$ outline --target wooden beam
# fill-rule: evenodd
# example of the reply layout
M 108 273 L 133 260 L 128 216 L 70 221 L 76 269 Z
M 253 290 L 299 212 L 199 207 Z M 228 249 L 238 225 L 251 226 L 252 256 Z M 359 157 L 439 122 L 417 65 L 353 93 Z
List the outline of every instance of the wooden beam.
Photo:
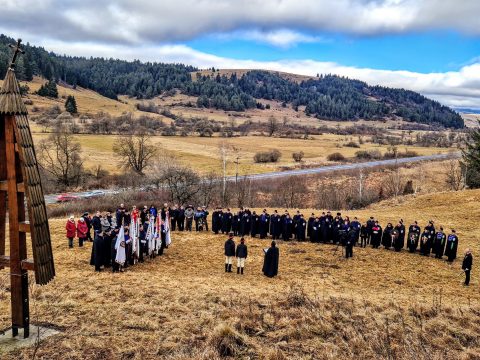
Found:
M 32 259 L 26 259 L 21 262 L 21 266 L 22 270 L 31 271 L 35 271 L 34 266 L 34 260 Z M 8 256 L 2 255 L 4 256 L 0 256 L 0 265 L 4 267 L 10 267 L 10 256 Z
M 2 180 L 1 182 L 0 180 L 0 191 L 8 191 L 8 185 L 6 180 Z M 26 192 L 25 191 L 24 183 L 23 182 L 21 183 L 17 183 L 17 192 L 22 193 Z
M 30 233 L 31 229 L 30 227 L 30 223 L 29 221 L 25 221 L 23 222 L 19 222 L 19 231 L 23 233 Z

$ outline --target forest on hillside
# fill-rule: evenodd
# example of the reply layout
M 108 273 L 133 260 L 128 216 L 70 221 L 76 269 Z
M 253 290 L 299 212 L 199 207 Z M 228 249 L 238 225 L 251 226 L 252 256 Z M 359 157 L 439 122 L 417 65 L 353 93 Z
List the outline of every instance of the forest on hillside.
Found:
M 373 120 L 400 117 L 407 121 L 446 127 L 459 128 L 465 126 L 462 117 L 450 108 L 413 91 L 376 86 L 370 86 L 364 82 L 334 75 L 323 75 L 298 83 L 284 78 L 280 74 L 268 71 L 252 70 L 240 77 L 235 74 L 231 76 L 222 76 L 213 69 L 210 75 L 198 75 L 196 81 L 192 79 L 191 73 L 199 70 L 195 67 L 182 64 L 156 63 L 113 59 L 76 57 L 55 54 L 40 47 L 33 46 L 27 43 L 25 47 L 26 54 L 20 57 L 17 63 L 17 77 L 21 80 L 30 81 L 35 74 L 50 80 L 61 81 L 74 87 L 79 86 L 93 90 L 109 98 L 116 99 L 118 95 L 126 95 L 142 99 L 149 99 L 158 95 L 177 89 L 186 94 L 198 97 L 197 106 L 232 111 L 242 111 L 253 108 L 265 108 L 260 100 L 275 100 L 300 112 L 300 106 L 306 114 L 321 119 L 337 120 L 341 121 L 363 119 Z M 16 40 L 0 34 L 0 78 L 4 78 L 11 55 L 8 45 Z

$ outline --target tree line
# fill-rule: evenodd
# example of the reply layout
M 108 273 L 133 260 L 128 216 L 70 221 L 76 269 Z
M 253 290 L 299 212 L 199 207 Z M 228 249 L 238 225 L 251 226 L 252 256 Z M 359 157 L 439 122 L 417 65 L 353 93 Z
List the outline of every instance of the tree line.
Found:
M 197 74 L 196 80 L 192 79 L 191 73 L 198 70 L 194 67 L 181 64 L 169 64 L 111 59 L 62 56 L 49 52 L 42 48 L 26 44 L 26 54 L 17 61 L 17 77 L 21 80 L 31 81 L 34 75 L 39 75 L 51 81 L 61 81 L 74 87 L 79 86 L 93 90 L 107 97 L 116 99 L 118 95 L 126 95 L 142 99 L 147 99 L 177 89 L 186 94 L 198 97 L 196 106 L 232 111 L 242 111 L 256 107 L 261 109 L 266 107 L 257 100 L 274 100 L 282 102 L 284 107 L 290 106 L 297 112 L 302 105 L 306 114 L 322 119 L 345 121 L 363 119 L 382 119 L 399 117 L 412 122 L 456 128 L 463 128 L 464 122 L 460 115 L 449 108 L 412 91 L 375 86 L 370 86 L 364 82 L 334 75 L 322 75 L 299 83 L 285 78 L 279 74 L 267 71 L 250 71 L 240 77 L 234 73 L 230 76 L 221 75 L 213 69 L 210 75 Z M 0 79 L 4 76 L 7 70 L 10 53 L 8 45 L 15 40 L 0 34 Z

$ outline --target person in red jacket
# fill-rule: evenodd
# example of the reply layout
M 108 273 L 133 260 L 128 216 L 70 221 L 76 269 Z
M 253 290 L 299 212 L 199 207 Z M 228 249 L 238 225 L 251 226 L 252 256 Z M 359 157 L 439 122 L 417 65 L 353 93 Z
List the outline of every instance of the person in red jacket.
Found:
M 73 248 L 73 241 L 76 235 L 77 228 L 76 227 L 74 216 L 73 215 L 67 220 L 66 227 L 66 236 L 68 240 L 69 248 Z
M 78 220 L 77 227 L 77 236 L 79 240 L 79 247 L 82 247 L 84 242 L 87 241 L 89 229 L 87 223 L 83 217 L 82 217 Z

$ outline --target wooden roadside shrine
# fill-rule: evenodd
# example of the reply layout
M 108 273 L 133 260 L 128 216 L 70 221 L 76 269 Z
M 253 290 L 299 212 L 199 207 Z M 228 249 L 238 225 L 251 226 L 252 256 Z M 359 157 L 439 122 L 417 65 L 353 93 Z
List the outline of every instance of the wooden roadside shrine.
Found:
M 36 283 L 42 285 L 46 284 L 55 277 L 55 273 L 51 242 L 44 196 L 33 142 L 27 116 L 27 110 L 21 96 L 19 85 L 15 75 L 15 63 L 18 55 L 25 52 L 20 48 L 21 42 L 20 38 L 16 45 L 10 45 L 14 52 L 12 60 L 0 91 L 0 270 L 7 268 L 10 272 L 10 276 L 12 327 L 12 335 L 17 337 L 19 329 L 23 328 L 23 334 L 26 339 L 29 335 L 29 314 L 28 271 L 34 271 Z M 27 234 L 30 234 L 32 249 L 33 259 L 27 259 Z M 9 255 L 6 254 L 7 238 L 9 242 Z

